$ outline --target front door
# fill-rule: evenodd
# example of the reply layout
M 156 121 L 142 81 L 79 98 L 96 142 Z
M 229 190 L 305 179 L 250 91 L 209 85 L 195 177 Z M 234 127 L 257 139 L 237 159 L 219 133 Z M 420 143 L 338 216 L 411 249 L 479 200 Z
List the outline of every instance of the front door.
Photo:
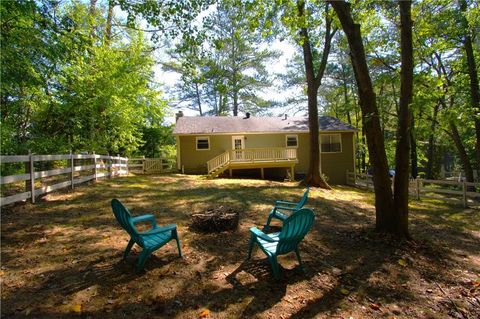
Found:
M 244 152 L 242 151 L 245 147 L 245 140 L 244 136 L 232 136 L 232 140 L 233 158 L 235 160 L 240 160 L 244 159 Z

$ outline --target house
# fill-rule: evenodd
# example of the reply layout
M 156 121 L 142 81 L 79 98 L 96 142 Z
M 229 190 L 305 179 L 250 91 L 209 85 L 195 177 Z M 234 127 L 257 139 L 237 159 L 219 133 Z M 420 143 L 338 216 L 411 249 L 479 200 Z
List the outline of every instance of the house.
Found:
M 254 169 L 264 177 L 265 172 L 287 174 L 291 176 L 307 173 L 309 165 L 309 138 L 308 119 L 303 117 L 250 117 L 248 113 L 246 117 L 186 117 L 180 112 L 177 116 L 177 120 L 173 133 L 176 139 L 178 169 L 187 174 L 208 174 L 213 178 L 227 171 L 231 175 L 239 170 L 250 170 Z M 328 177 L 329 184 L 346 184 L 346 170 L 353 172 L 355 168 L 355 147 L 354 138 L 356 129 L 333 117 L 323 116 L 319 118 L 319 135 L 321 147 L 320 162 L 320 171 Z

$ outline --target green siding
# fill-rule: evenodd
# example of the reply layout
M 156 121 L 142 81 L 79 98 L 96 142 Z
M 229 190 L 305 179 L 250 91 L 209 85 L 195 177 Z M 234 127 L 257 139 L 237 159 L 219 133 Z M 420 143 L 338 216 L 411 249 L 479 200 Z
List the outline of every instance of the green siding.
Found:
M 342 133 L 342 153 L 321 153 L 321 169 L 324 174 L 328 176 L 328 182 L 331 184 L 346 184 L 346 171 L 348 170 L 352 172 L 354 171 L 353 137 L 353 132 L 346 133 Z

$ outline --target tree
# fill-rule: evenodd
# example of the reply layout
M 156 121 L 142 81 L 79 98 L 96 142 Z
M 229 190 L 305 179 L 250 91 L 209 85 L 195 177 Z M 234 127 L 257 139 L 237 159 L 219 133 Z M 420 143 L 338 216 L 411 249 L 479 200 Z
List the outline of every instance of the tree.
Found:
M 48 1 L 28 2 L 2 2 L 2 89 L 1 93 L 2 107 L 2 152 L 24 153 L 29 149 L 34 152 L 45 153 L 76 151 L 90 151 L 128 154 L 134 152 L 142 143 L 142 127 L 156 125 L 162 121 L 165 103 L 161 98 L 160 92 L 153 82 L 153 60 L 141 32 L 126 32 L 127 37 L 121 39 L 108 34 L 107 22 L 104 16 L 105 8 L 93 1 L 89 3 L 57 4 Z M 18 51 L 25 52 L 18 59 Z
M 403 237 L 409 237 L 408 226 L 408 214 L 409 178 L 409 164 L 411 129 L 412 120 L 411 117 L 410 105 L 412 101 L 413 91 L 413 69 L 414 65 L 413 56 L 412 24 L 411 13 L 411 1 L 399 1 L 400 13 L 401 49 L 401 82 L 398 121 L 395 174 L 394 185 L 394 196 L 395 220 L 392 225 L 387 226 L 387 231 L 394 232 Z
M 170 61 L 164 63 L 164 69 L 181 74 L 180 85 L 174 90 L 178 101 L 177 106 L 184 105 L 199 112 L 200 116 L 209 114 L 220 115 L 229 111 L 236 117 L 240 111 L 256 114 L 264 112 L 273 103 L 259 96 L 264 90 L 272 85 L 272 80 L 266 66 L 274 59 L 278 57 L 279 53 L 268 48 L 262 48 L 264 43 L 258 33 L 249 31 L 242 6 L 236 6 L 230 1 L 220 1 L 214 12 L 204 18 L 203 31 L 205 41 L 200 44 L 194 45 L 184 40 L 169 53 Z
M 263 34 L 270 35 L 276 32 L 280 33 L 280 23 L 283 28 L 281 32 L 283 37 L 288 37 L 302 48 L 303 59 L 306 87 L 308 117 L 310 145 L 309 167 L 305 182 L 309 185 L 330 188 L 320 174 L 319 122 L 318 117 L 318 91 L 324 75 L 330 51 L 332 38 L 336 32 L 336 28 L 332 28 L 332 18 L 328 4 L 324 3 L 319 4 L 302 0 L 288 1 L 273 5 L 268 1 L 261 1 L 247 5 L 253 13 L 250 18 L 252 27 L 264 29 Z M 279 21 L 278 26 L 274 26 L 272 22 L 275 18 Z M 322 15 L 312 14 L 322 9 Z M 321 47 L 315 45 L 322 43 Z
M 478 130 L 475 123 L 476 115 L 475 107 L 472 106 L 471 83 L 468 68 L 469 63 L 465 53 L 465 35 L 469 34 L 465 18 L 472 9 L 467 9 L 465 13 L 456 4 L 449 1 L 439 1 L 431 2 L 425 1 L 419 8 L 422 13 L 417 20 L 417 40 L 418 46 L 417 55 L 422 63 L 421 83 L 424 89 L 417 93 L 423 105 L 431 105 L 431 112 L 427 119 L 430 123 L 428 132 L 427 165 L 427 178 L 432 178 L 434 174 L 434 167 L 440 167 L 433 161 L 436 157 L 434 151 L 438 148 L 451 148 L 456 149 L 468 181 L 473 181 L 474 177 L 472 163 L 475 157 L 469 154 L 475 154 L 476 135 Z M 437 128 L 441 129 L 440 133 L 447 135 L 448 139 L 439 140 L 435 138 Z M 437 146 L 433 143 L 442 144 Z
M 475 128 L 476 144 L 476 166 L 477 170 L 480 170 L 480 91 L 478 77 L 478 72 L 476 64 L 470 28 L 466 16 L 468 7 L 466 0 L 459 0 L 460 10 L 462 14 L 461 23 L 462 28 L 465 32 L 463 40 L 463 44 L 465 52 L 470 85 L 470 90 L 471 106 Z
M 349 44 L 351 58 L 358 89 L 359 103 L 362 110 L 363 124 L 365 128 L 370 159 L 374 167 L 373 176 L 375 195 L 376 219 L 376 230 L 394 234 L 404 237 L 408 237 L 408 158 L 406 162 L 404 156 L 408 156 L 408 152 L 402 155 L 398 153 L 409 149 L 409 137 L 408 130 L 410 112 L 408 107 L 411 101 L 413 74 L 413 57 L 412 52 L 410 7 L 412 2 L 405 2 L 400 1 L 402 62 L 402 84 L 399 114 L 399 128 L 397 132 L 397 151 L 396 155 L 397 167 L 403 171 L 396 170 L 396 179 L 400 179 L 395 188 L 395 198 L 391 190 L 391 184 L 388 174 L 388 164 L 385 151 L 385 146 L 380 124 L 376 98 L 367 63 L 359 24 L 355 23 L 351 16 L 350 5 L 344 1 L 329 1 L 337 14 Z M 405 197 L 405 181 L 407 181 L 407 192 Z M 394 207 L 394 205 L 400 205 L 399 209 Z
M 302 45 L 307 85 L 308 109 L 308 115 L 310 146 L 309 169 L 305 180 L 306 184 L 313 186 L 320 186 L 326 188 L 330 188 L 320 174 L 320 156 L 319 137 L 318 100 L 318 90 L 321 84 L 323 78 L 327 63 L 331 45 L 331 41 L 337 29 L 332 29 L 332 19 L 328 11 L 328 4 L 325 4 L 325 37 L 322 55 L 321 54 L 320 63 L 316 72 L 314 65 L 314 56 L 311 47 L 307 21 L 305 14 L 305 1 L 299 0 L 297 3 L 301 39 L 300 37 L 300 42 Z

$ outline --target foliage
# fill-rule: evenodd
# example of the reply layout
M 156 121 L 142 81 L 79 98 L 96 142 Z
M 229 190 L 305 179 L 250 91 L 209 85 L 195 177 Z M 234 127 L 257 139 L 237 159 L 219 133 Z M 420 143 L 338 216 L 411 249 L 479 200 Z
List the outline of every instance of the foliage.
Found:
M 36 153 L 43 153 L 93 151 L 100 153 L 122 154 L 127 155 L 135 151 L 144 143 L 142 132 L 146 127 L 159 126 L 163 120 L 166 103 L 162 100 L 159 88 L 153 81 L 153 58 L 141 32 L 123 29 L 121 35 L 107 40 L 104 29 L 105 24 L 104 7 L 93 8 L 81 3 L 58 4 L 48 1 L 23 1 L 19 2 L 3 1 L 1 5 L 2 15 L 1 36 L 2 52 L 2 87 L 1 91 L 2 111 L 2 154 L 23 154 L 29 149 Z
M 206 16 L 203 20 L 205 42 L 197 45 L 193 45 L 184 39 L 173 49 L 168 52 L 170 60 L 164 63 L 164 69 L 181 74 L 181 79 L 179 85 L 173 92 L 177 98 L 177 107 L 185 106 L 199 112 L 199 115 L 221 115 L 232 114 L 236 116 L 240 112 L 249 112 L 253 114 L 264 113 L 267 107 L 271 107 L 274 103 L 261 97 L 263 90 L 272 86 L 272 79 L 268 71 L 268 66 L 280 53 L 267 48 L 261 37 L 259 32 L 248 28 L 248 22 L 244 17 L 246 13 L 242 6 L 235 6 L 233 1 L 224 0 L 218 3 L 215 11 Z

